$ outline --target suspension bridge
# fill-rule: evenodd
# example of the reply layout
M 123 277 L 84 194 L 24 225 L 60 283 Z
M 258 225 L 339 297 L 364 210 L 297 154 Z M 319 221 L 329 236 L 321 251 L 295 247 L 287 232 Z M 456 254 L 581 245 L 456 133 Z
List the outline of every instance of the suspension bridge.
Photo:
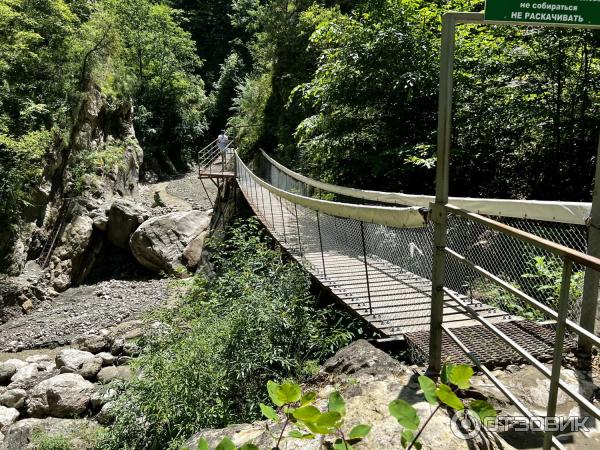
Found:
M 322 183 L 295 173 L 263 153 L 251 170 L 230 147 L 223 151 L 215 147 L 204 152 L 200 164 L 200 177 L 214 179 L 235 178 L 251 208 L 277 242 L 347 309 L 360 318 L 383 339 L 406 339 L 415 360 L 425 361 L 428 353 L 431 316 L 433 229 L 428 206 L 433 201 L 432 197 L 358 190 Z M 535 357 L 544 360 L 552 359 L 555 337 L 555 321 L 548 305 L 548 293 L 539 287 L 549 281 L 536 272 L 536 260 L 554 268 L 558 260 L 552 252 L 504 234 L 459 214 L 450 216 L 448 239 L 448 266 L 444 291 L 443 324 L 452 334 L 474 351 L 479 359 L 490 364 L 500 364 L 523 359 L 509 346 L 501 345 L 493 332 L 481 324 L 482 320 L 494 326 Z M 586 239 L 585 218 L 589 215 L 590 205 L 577 203 L 505 201 L 455 198 L 452 203 L 462 207 L 456 211 L 474 211 L 501 219 L 525 233 L 532 231 L 581 251 L 585 251 Z M 446 358 L 464 362 L 467 358 L 461 347 L 446 334 L 443 338 Z M 500 275 L 524 290 L 525 299 L 511 292 L 504 293 L 492 283 Z M 580 300 L 575 299 L 569 304 L 568 316 L 571 323 L 578 323 L 581 309 Z M 567 338 L 566 351 L 574 350 L 575 340 Z M 323 200 L 333 195 L 342 200 Z
M 600 347 L 600 339 L 594 333 L 594 319 L 598 296 L 596 277 L 600 270 L 600 259 L 586 255 L 592 207 L 590 203 L 551 202 L 489 199 L 452 198 L 440 208 L 430 196 L 360 190 L 324 183 L 296 173 L 278 162 L 264 152 L 247 165 L 231 147 L 219 150 L 214 144 L 202 150 L 199 160 L 199 176 L 221 186 L 225 179 L 234 179 L 253 211 L 276 241 L 351 313 L 360 318 L 383 339 L 406 341 L 412 362 L 439 366 L 441 362 L 468 363 L 478 368 L 526 418 L 536 417 L 488 368 L 523 362 L 531 364 L 552 383 L 547 415 L 551 416 L 557 390 L 561 390 L 577 402 L 583 411 L 600 420 L 600 410 L 595 404 L 561 379 L 562 360 L 577 349 L 580 357 L 590 353 L 592 346 Z M 552 446 L 564 448 L 556 436 L 551 436 Z M 438 293 L 441 298 L 441 307 L 435 307 Z

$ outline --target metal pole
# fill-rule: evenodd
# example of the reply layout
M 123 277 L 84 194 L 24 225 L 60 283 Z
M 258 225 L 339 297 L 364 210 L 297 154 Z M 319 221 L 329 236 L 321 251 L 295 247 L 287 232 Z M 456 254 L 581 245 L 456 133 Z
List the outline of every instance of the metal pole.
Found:
M 554 346 L 553 363 L 550 384 L 549 397 L 546 416 L 548 418 L 553 418 L 556 414 L 556 410 L 561 369 L 562 364 L 563 348 L 566 326 L 566 320 L 569 308 L 570 296 L 570 289 L 573 263 L 569 260 L 564 260 L 558 316 Z M 544 450 L 551 450 L 553 433 L 552 431 L 546 431 L 544 435 Z
M 581 309 L 580 326 L 591 333 L 595 333 L 596 323 L 600 322 L 600 317 L 597 317 L 598 310 L 597 306 L 598 302 L 600 279 L 600 273 L 590 268 L 586 268 Z M 587 252 L 590 256 L 600 257 L 600 138 L 599 142 L 596 161 L 595 182 L 593 197 L 591 214 L 589 220 L 589 224 Z M 591 364 L 592 342 L 583 336 L 579 336 L 578 345 L 579 343 L 578 353 L 582 368 L 589 368 Z
M 367 258 L 366 245 L 364 231 L 364 224 L 361 220 L 360 225 L 361 235 L 363 255 L 364 260 L 364 264 L 366 276 L 366 281 L 368 298 L 370 315 L 373 315 L 372 303 L 371 298 L 370 283 L 368 269 Z
M 300 257 L 303 258 L 302 246 L 301 241 L 301 237 L 299 223 L 298 217 L 297 206 L 298 205 L 294 204 L 295 214 L 297 228 L 298 238 L 299 249 L 300 253 Z
M 317 222 L 319 238 L 321 254 L 322 259 L 323 273 L 323 274 L 326 279 L 326 272 L 324 255 L 323 246 L 322 236 L 320 222 L 320 216 L 319 211 L 316 211 Z
M 280 205 L 281 214 L 283 231 L 284 241 L 284 243 L 287 243 L 286 231 L 286 227 L 285 222 L 283 208 L 283 198 L 279 197 L 278 197 Z
M 269 200 L 271 215 L 272 221 L 272 225 L 275 232 L 277 232 L 276 225 L 274 219 L 273 207 L 272 202 L 272 195 L 270 191 L 268 191 L 269 195 Z
M 430 333 L 429 370 L 434 373 L 441 373 L 441 358 L 443 313 L 445 266 L 445 249 L 447 238 L 447 215 L 445 206 L 448 202 L 449 188 L 449 158 L 451 131 L 452 105 L 453 73 L 456 21 L 456 17 L 450 13 L 445 13 L 442 20 L 442 39 L 440 81 L 439 102 L 437 159 L 436 168 L 436 196 L 435 203 L 432 207 L 434 226 L 434 248 L 432 278 L 432 291 Z

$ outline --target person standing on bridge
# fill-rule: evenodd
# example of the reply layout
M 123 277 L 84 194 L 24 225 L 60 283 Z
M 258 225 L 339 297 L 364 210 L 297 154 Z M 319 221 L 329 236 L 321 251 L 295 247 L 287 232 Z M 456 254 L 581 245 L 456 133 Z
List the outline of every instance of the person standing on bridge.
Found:
M 226 161 L 226 150 L 229 144 L 229 139 L 225 132 L 225 130 L 223 130 L 217 139 L 217 145 L 221 153 L 223 165 L 225 165 Z

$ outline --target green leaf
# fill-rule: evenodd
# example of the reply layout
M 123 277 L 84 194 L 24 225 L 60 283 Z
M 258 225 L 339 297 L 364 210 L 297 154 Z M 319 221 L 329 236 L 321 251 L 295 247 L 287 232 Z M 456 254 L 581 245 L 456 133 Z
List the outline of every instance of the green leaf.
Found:
M 445 384 L 449 383 L 449 375 L 451 371 L 454 366 L 453 364 L 445 364 L 442 368 L 441 375 L 440 373 L 441 382 Z
M 280 385 L 270 380 L 267 384 L 267 389 L 270 397 L 274 404 L 278 406 L 282 406 L 286 404 L 290 404 L 299 401 L 301 396 L 301 391 L 300 387 L 296 384 L 292 383 L 285 383 Z
M 473 369 L 467 365 L 456 365 L 458 366 L 453 366 L 449 373 L 449 381 L 461 389 L 468 389 L 470 386 L 470 380 L 474 373 Z
M 234 444 L 229 438 L 225 437 L 217 446 L 214 450 L 237 450 L 236 446 Z
M 304 421 L 314 421 L 321 415 L 320 411 L 316 407 L 308 405 L 309 406 L 304 406 L 297 409 L 292 412 L 292 414 L 296 419 Z
M 403 448 L 407 448 L 413 440 L 414 439 L 414 435 L 413 431 L 406 429 L 402 431 L 401 436 L 401 444 Z
M 301 397 L 300 402 L 302 406 L 313 403 L 316 399 L 316 393 L 314 392 L 307 392 Z
M 341 414 L 335 411 L 330 411 L 319 415 L 314 422 L 315 422 L 317 426 L 324 427 L 336 427 L 342 418 Z
M 340 416 L 344 416 L 346 412 L 346 408 L 344 399 L 339 392 L 335 391 L 329 395 L 328 411 L 338 412 Z
M 418 377 L 418 381 L 426 399 L 429 403 L 433 405 L 437 405 L 436 388 L 437 388 L 436 383 L 427 376 L 422 375 Z
M 303 422 L 310 431 L 315 434 L 320 434 L 325 435 L 330 434 L 331 431 L 335 431 L 330 428 L 331 427 L 317 425 L 316 423 L 312 422 Z
M 259 447 L 253 444 L 249 443 L 246 443 L 248 444 L 244 444 L 241 448 L 240 446 L 240 450 L 260 450 Z
M 339 438 L 337 438 L 333 445 L 333 449 L 336 450 L 353 450 L 353 447 L 348 443 Z
M 299 401 L 301 397 L 301 390 L 300 386 L 294 383 L 285 383 L 280 386 L 280 390 L 283 398 L 287 404 L 294 403 Z
M 487 402 L 483 400 L 476 400 L 469 403 L 469 408 L 473 410 L 478 416 L 483 425 L 487 425 L 488 420 L 496 417 L 496 411 L 492 405 Z
M 315 437 L 314 434 L 307 433 L 305 434 L 298 430 L 293 430 L 289 432 L 289 437 L 295 438 L 298 439 L 312 439 Z
M 270 397 L 273 403 L 278 406 L 283 406 L 284 403 L 281 398 L 279 393 L 280 391 L 280 385 L 274 382 L 269 380 L 267 383 L 267 390 Z
M 392 416 L 397 419 L 401 426 L 410 430 L 415 430 L 419 427 L 420 420 L 414 407 L 402 399 L 398 399 L 393 401 L 388 405 L 389 411 Z
M 440 401 L 447 405 L 456 410 L 460 410 L 464 409 L 464 405 L 461 401 L 451 389 L 450 387 L 442 383 L 436 390 L 436 394 Z
M 274 421 L 278 423 L 280 419 L 276 411 L 272 408 L 271 407 L 261 403 L 259 404 L 262 413 L 265 417 Z
M 205 438 L 200 438 L 199 443 L 198 441 L 198 446 L 197 450 L 209 450 L 209 446 L 208 443 Z
M 352 428 L 348 436 L 350 440 L 355 439 L 362 439 L 366 437 L 369 433 L 372 427 L 369 425 L 364 424 L 360 424 Z

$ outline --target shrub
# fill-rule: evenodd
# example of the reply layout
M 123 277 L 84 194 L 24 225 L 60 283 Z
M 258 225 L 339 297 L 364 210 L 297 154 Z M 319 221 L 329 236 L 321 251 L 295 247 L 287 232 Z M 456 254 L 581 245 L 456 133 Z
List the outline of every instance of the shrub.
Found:
M 152 317 L 163 324 L 143 342 L 144 350 L 136 365 L 137 370 L 143 370 L 143 378 L 136 379 L 124 387 L 115 409 L 116 421 L 102 448 L 166 448 L 169 441 L 174 446 L 201 428 L 221 427 L 234 422 L 251 421 L 260 417 L 260 403 L 266 401 L 264 386 L 268 380 L 293 379 L 300 382 L 308 377 L 317 363 L 354 338 L 342 316 L 331 308 L 318 308 L 309 291 L 309 276 L 293 263 L 285 262 L 281 253 L 271 248 L 259 231 L 257 223 L 252 221 L 235 226 L 226 242 L 210 244 L 217 275 L 210 280 L 198 275 L 192 278 L 176 312 L 161 310 Z

